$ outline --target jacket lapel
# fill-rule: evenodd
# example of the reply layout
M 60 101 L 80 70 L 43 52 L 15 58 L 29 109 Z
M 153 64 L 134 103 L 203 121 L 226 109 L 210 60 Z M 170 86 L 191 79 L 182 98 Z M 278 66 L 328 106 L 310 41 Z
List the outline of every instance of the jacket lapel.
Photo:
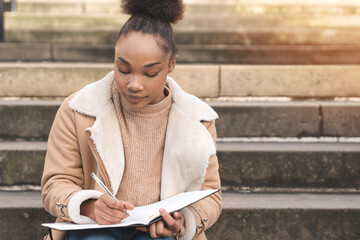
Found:
M 201 121 L 211 121 L 219 116 L 208 105 L 201 101 L 196 97 L 184 92 L 170 76 L 167 81 L 169 87 L 172 92 L 173 98 L 173 104 L 170 111 L 166 136 L 163 161 L 161 193 L 161 200 L 182 192 L 200 190 L 202 183 L 203 183 L 210 156 L 216 153 L 215 145 L 210 134 Z
M 125 162 L 124 157 L 124 152 L 121 134 L 114 106 L 111 99 L 111 87 L 114 77 L 113 72 L 109 72 L 103 79 L 88 85 L 79 91 L 74 98 L 70 101 L 69 106 L 72 110 L 76 111 L 82 114 L 96 118 L 94 124 L 86 130 L 97 152 L 100 159 L 97 159 L 99 165 L 103 165 L 106 170 L 101 173 L 104 178 L 108 177 L 104 182 L 110 182 L 111 188 L 114 194 L 116 194 L 120 184 L 123 175 Z
M 195 190 L 199 190 L 204 179 L 210 156 L 216 153 L 215 147 L 211 135 L 200 121 L 210 121 L 218 117 L 214 110 L 196 97 L 183 91 L 171 77 L 168 77 L 167 82 L 173 97 L 173 104 L 170 111 L 166 136 L 163 161 L 161 193 L 161 199 L 169 197 L 180 192 Z M 124 151 L 121 134 L 115 109 L 111 99 L 111 85 L 114 79 L 113 72 L 111 72 L 101 80 L 87 86 L 78 92 L 74 98 L 70 101 L 69 106 L 74 111 L 96 118 L 94 124 L 86 130 L 95 147 L 100 159 L 97 159 L 98 163 L 103 165 L 105 169 L 103 176 L 108 177 L 113 193 L 117 193 L 123 175 L 125 163 Z
M 102 175 L 104 178 L 107 176 L 111 186 L 112 192 L 116 194 L 120 185 L 121 180 L 123 175 L 125 162 L 124 152 L 121 134 L 115 110 L 113 104 L 108 104 L 105 110 L 97 116 L 93 126 L 85 130 L 90 132 L 90 137 L 93 142 L 100 157 L 101 158 L 97 160 L 99 164 L 103 164 L 106 172 L 103 172 Z

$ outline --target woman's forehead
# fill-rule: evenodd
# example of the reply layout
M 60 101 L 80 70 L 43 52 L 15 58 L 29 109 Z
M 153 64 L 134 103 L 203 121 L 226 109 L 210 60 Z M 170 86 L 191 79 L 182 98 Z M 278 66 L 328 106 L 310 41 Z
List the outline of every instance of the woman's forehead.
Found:
M 157 60 L 166 60 L 168 56 L 159 45 L 162 40 L 157 37 L 150 34 L 146 34 L 139 32 L 133 32 L 119 39 L 116 45 L 116 57 L 132 57 L 141 55 L 142 57 L 149 58 L 153 58 Z

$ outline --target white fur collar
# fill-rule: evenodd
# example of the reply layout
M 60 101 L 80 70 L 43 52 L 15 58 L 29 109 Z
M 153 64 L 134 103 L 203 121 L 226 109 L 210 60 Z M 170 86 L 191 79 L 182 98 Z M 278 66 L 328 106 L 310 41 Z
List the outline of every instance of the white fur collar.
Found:
M 215 111 L 209 106 L 196 97 L 183 91 L 177 83 L 170 77 L 167 77 L 167 84 L 172 94 L 173 100 L 173 104 L 170 111 L 166 136 L 163 163 L 161 194 L 161 199 L 169 197 L 180 192 L 195 190 L 199 190 L 204 179 L 210 156 L 216 153 L 215 147 L 210 134 L 201 122 L 201 120 L 210 121 L 219 117 Z M 81 89 L 69 103 L 71 109 L 85 115 L 91 116 L 96 118 L 93 126 L 87 129 L 91 134 L 99 154 L 103 162 L 110 179 L 111 187 L 114 193 L 117 192 L 121 181 L 124 168 L 124 153 L 120 130 L 115 110 L 111 98 L 111 87 L 114 77 L 113 72 L 109 72 L 104 78 Z

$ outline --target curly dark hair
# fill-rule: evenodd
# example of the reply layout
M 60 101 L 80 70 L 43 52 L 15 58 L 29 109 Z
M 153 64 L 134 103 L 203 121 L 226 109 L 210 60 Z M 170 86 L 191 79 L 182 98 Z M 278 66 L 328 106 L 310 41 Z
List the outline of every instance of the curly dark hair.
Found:
M 175 42 L 174 35 L 171 23 L 176 23 L 183 18 L 184 10 L 184 5 L 182 0 L 123 0 L 121 5 L 124 12 L 131 15 L 130 19 L 123 26 L 118 34 L 117 41 L 122 37 L 132 32 L 140 32 L 162 38 L 159 45 L 166 54 L 171 53 L 171 58 L 176 55 L 178 51 Z
M 184 3 L 180 0 L 122 0 L 122 8 L 124 12 L 133 16 L 136 15 L 146 15 L 154 18 L 158 18 L 170 23 L 176 23 L 182 19 L 184 11 Z

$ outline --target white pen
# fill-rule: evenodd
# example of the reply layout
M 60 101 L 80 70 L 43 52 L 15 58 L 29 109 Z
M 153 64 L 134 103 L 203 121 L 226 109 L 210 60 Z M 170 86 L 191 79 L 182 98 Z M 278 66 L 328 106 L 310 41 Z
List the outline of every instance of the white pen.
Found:
M 118 200 L 113 194 L 102 182 L 95 174 L 93 171 L 91 174 L 90 174 L 99 185 L 112 197 L 117 201 L 118 201 Z M 124 213 L 128 216 L 130 216 L 128 212 L 127 211 Z

